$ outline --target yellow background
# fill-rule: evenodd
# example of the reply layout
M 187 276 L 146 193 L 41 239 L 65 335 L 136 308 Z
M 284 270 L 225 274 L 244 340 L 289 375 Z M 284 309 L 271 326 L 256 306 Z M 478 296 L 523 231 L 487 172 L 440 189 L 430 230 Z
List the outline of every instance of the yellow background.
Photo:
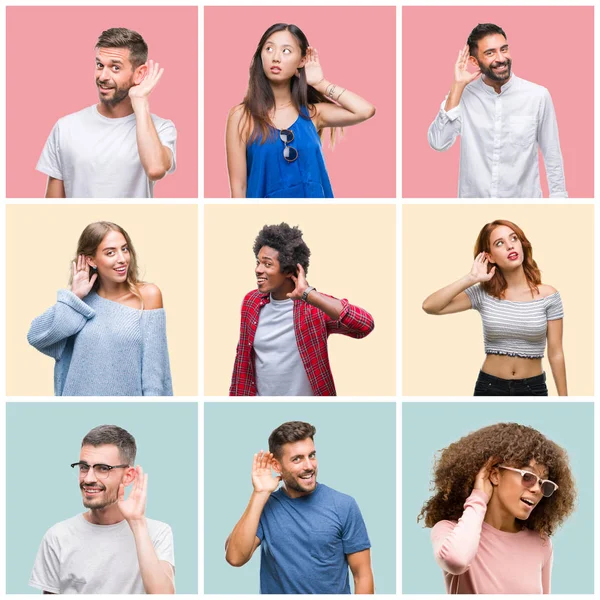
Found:
M 197 207 L 190 205 L 8 205 L 7 210 L 7 307 L 6 325 L 7 341 L 7 392 L 8 396 L 31 395 L 53 395 L 53 377 L 54 361 L 29 345 L 26 338 L 31 321 L 55 303 L 58 289 L 68 287 L 69 274 L 80 234 L 89 223 L 101 220 L 116 222 L 128 232 L 137 254 L 141 279 L 158 285 L 162 292 L 167 318 L 167 331 L 174 395 L 197 395 L 198 385 L 197 367 L 198 361 L 198 306 L 197 302 L 198 262 Z
M 214 205 L 205 207 L 205 392 L 207 396 L 228 394 L 239 334 L 241 302 L 247 293 L 256 288 L 255 259 L 252 249 L 255 238 L 264 225 L 283 222 L 299 226 L 311 253 L 307 279 L 318 291 L 347 300 L 373 314 L 375 330 L 364 339 L 357 340 L 341 335 L 330 335 L 328 343 L 330 362 L 338 395 L 378 396 L 395 395 L 396 284 L 395 237 L 395 207 L 391 205 L 300 205 Z
M 560 292 L 565 312 L 563 344 L 566 364 L 569 396 L 593 395 L 594 332 L 594 221 L 593 206 L 584 205 L 405 205 L 403 209 L 403 335 L 402 346 L 403 394 L 407 396 L 431 395 L 472 396 L 479 369 L 485 359 L 481 319 L 478 311 L 470 310 L 461 313 L 441 316 L 427 315 L 421 308 L 424 299 L 430 294 L 469 273 L 473 262 L 473 250 L 478 233 L 486 223 L 499 219 L 509 220 L 520 226 L 533 246 L 533 256 L 542 272 L 543 283 L 552 285 Z M 557 394 L 546 356 L 543 362 L 550 396 Z

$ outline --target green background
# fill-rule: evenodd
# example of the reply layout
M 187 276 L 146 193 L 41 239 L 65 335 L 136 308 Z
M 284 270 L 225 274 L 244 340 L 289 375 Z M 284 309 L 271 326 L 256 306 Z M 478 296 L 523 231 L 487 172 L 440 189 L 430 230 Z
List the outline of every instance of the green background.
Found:
M 225 562 L 224 542 L 244 511 L 252 493 L 251 472 L 253 454 L 263 449 L 268 449 L 268 438 L 271 432 L 282 423 L 294 420 L 307 421 L 316 427 L 315 443 L 318 459 L 318 481 L 353 497 L 357 502 L 366 524 L 372 547 L 371 554 L 376 593 L 395 594 L 395 532 L 396 526 L 395 461 L 395 403 L 289 403 L 246 402 L 242 403 L 206 403 L 205 408 L 205 527 L 205 594 L 258 594 L 259 588 L 260 548 L 247 564 L 240 568 L 232 567 Z
M 465 435 L 482 427 L 501 422 L 515 422 L 535 428 L 567 451 L 578 492 L 576 509 L 552 537 L 554 553 L 551 587 L 553 594 L 592 594 L 594 569 L 594 513 L 593 506 L 594 476 L 593 403 L 566 403 L 524 403 L 520 402 L 488 403 L 403 403 L 402 420 L 402 491 L 402 554 L 403 594 L 445 593 L 443 573 L 435 561 L 430 540 L 430 530 L 415 522 L 424 502 L 431 496 L 430 486 L 435 453 Z
M 197 403 L 129 403 L 115 402 L 93 403 L 21 403 L 7 403 L 6 412 L 7 446 L 6 552 L 7 562 L 6 593 L 38 593 L 28 583 L 39 545 L 45 532 L 53 525 L 84 511 L 76 473 L 69 465 L 78 460 L 81 442 L 87 432 L 98 425 L 115 424 L 127 430 L 135 437 L 138 450 L 136 461 L 149 473 L 147 511 L 148 517 L 168 524 L 173 528 L 176 570 L 175 580 L 177 593 L 197 593 L 198 538 L 198 462 Z

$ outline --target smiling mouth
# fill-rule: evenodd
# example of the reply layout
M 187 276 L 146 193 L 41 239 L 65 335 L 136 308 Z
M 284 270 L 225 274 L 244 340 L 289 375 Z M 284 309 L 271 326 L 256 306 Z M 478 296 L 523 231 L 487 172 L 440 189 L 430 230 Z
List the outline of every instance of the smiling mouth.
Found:
M 268 280 L 265 278 L 257 278 L 257 284 L 260 285 L 263 283 L 264 283 Z
M 104 491 L 103 489 L 97 488 L 85 487 L 83 488 L 82 488 L 85 494 L 89 495 L 93 495 L 98 494 Z
M 125 267 L 116 268 L 114 269 L 118 274 L 123 275 L 127 272 L 127 266 L 123 266 Z
M 535 502 L 529 499 L 523 498 L 520 499 L 520 500 L 529 507 L 533 507 L 535 506 Z

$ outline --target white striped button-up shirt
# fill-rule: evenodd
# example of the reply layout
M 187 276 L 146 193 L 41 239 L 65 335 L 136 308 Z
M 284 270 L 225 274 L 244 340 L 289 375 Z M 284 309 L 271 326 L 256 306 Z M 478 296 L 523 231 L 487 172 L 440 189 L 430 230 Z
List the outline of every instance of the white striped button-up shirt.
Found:
M 495 197 L 500 198 L 542 198 L 539 173 L 538 146 L 543 154 L 551 197 L 567 197 L 562 156 L 560 148 L 557 121 L 551 97 L 546 88 L 519 78 L 513 74 L 508 82 L 502 86 L 499 94 L 480 77 L 465 87 L 459 105 L 446 112 L 442 101 L 441 109 L 429 129 L 428 138 L 431 148 L 440 151 L 448 150 L 461 134 L 460 164 L 458 197 L 471 198 Z

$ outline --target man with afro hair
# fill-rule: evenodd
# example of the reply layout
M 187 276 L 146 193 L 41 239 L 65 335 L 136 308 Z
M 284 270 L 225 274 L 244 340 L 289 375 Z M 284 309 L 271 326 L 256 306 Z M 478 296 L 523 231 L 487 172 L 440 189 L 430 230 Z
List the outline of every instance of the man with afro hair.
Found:
M 374 329 L 374 321 L 369 313 L 344 299 L 340 300 L 319 292 L 307 283 L 306 276 L 309 264 L 310 250 L 302 238 L 302 230 L 283 223 L 277 225 L 265 225 L 255 240 L 253 248 L 256 260 L 257 289 L 247 293 L 242 304 L 240 333 L 229 396 L 334 396 L 336 392 L 328 358 L 327 339 L 330 333 L 338 333 L 359 339 L 369 334 Z

